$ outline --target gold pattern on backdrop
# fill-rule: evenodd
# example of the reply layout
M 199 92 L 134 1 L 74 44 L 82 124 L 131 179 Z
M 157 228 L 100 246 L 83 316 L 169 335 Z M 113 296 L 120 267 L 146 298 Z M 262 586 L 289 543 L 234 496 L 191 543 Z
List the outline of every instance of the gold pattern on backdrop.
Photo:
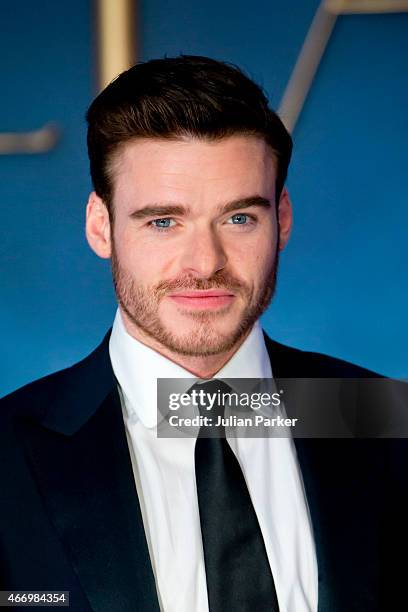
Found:
M 47 152 L 55 147 L 60 137 L 60 131 L 57 125 L 53 123 L 48 123 L 39 129 L 27 132 L 6 132 L 0 133 L 0 155 L 19 154 L 37 154 Z
M 338 16 L 345 14 L 363 14 L 408 12 L 408 0 L 323 0 L 320 4 L 307 34 L 291 76 L 283 96 L 278 112 L 288 130 L 292 133 L 298 119 L 329 40 Z
M 134 0 L 97 0 L 97 34 L 98 56 L 98 86 L 100 90 L 107 86 L 116 76 L 136 63 L 137 59 L 136 44 L 136 4 Z
M 98 51 L 98 88 L 102 89 L 121 72 L 127 69 L 136 62 L 136 17 L 135 2 L 131 0 L 97 0 L 96 23 Z M 50 122 L 40 128 L 31 131 L 21 132 L 17 131 L 0 133 L 0 155 L 21 154 L 38 154 L 47 152 L 55 147 L 60 138 L 61 131 L 56 124 Z

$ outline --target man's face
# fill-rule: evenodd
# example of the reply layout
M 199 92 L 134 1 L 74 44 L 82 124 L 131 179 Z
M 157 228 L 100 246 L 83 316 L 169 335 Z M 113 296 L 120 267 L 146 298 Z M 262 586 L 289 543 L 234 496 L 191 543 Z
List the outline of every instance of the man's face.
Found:
M 176 140 L 142 139 L 126 145 L 115 161 L 113 205 L 115 220 L 111 229 L 112 269 L 117 297 L 127 322 L 135 335 L 149 340 L 155 348 L 162 346 L 174 353 L 193 356 L 215 355 L 230 350 L 248 334 L 254 322 L 266 308 L 274 292 L 278 257 L 278 228 L 275 200 L 276 164 L 272 153 L 264 141 L 255 137 L 238 135 L 214 142 L 196 139 Z M 290 223 L 290 204 L 285 191 L 281 199 L 284 218 L 280 218 L 286 229 Z M 286 241 L 289 230 L 281 229 L 281 248 Z

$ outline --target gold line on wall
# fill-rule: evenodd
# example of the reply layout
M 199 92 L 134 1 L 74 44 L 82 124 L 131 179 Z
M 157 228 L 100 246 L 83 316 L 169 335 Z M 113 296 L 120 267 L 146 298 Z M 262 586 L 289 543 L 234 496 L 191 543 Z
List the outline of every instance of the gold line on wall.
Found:
M 287 129 L 292 133 L 304 104 L 306 98 L 330 37 L 337 18 L 337 15 L 328 12 L 325 7 L 325 1 L 320 4 L 306 37 L 282 99 L 278 112 Z
M 376 13 L 395 13 L 408 11 L 408 0 L 326 0 L 325 5 L 326 10 L 337 15 L 341 14 Z
M 23 154 L 37 154 L 47 152 L 55 147 L 60 137 L 60 130 L 55 123 L 50 122 L 41 128 L 28 132 L 18 132 L 0 133 L 0 155 Z
M 97 16 L 98 71 L 99 88 L 102 89 L 117 76 L 136 62 L 136 38 L 135 34 L 136 24 L 135 0 L 96 0 Z
M 338 16 L 343 14 L 372 13 L 395 13 L 408 11 L 408 0 L 322 0 L 317 10 L 304 42 L 296 63 L 282 98 L 278 112 L 288 130 L 292 133 L 299 117 L 310 89 L 334 27 Z

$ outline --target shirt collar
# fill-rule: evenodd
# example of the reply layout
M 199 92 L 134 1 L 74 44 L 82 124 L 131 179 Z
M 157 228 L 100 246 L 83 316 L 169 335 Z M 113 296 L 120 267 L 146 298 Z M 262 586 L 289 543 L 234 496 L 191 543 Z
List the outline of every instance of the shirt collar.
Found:
M 145 427 L 151 428 L 157 426 L 157 378 L 177 378 L 198 380 L 196 376 L 131 336 L 126 330 L 118 308 L 114 321 L 109 344 L 109 351 L 113 370 L 125 400 L 125 408 L 130 419 L 139 419 Z M 214 376 L 219 379 L 236 379 L 234 386 L 238 392 L 240 387 L 239 379 L 248 378 L 272 378 L 271 366 L 260 323 L 257 321 L 246 339 L 229 361 Z

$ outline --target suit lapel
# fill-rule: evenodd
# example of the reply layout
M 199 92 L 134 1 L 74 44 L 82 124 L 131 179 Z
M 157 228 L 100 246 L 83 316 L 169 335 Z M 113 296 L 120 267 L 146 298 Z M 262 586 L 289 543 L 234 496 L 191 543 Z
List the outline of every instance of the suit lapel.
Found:
M 39 423 L 23 419 L 18 426 L 25 446 L 30 466 L 51 521 L 59 535 L 94 612 L 129 611 L 159 612 L 158 601 L 131 464 L 123 422 L 119 396 L 115 385 L 107 385 L 106 374 L 113 380 L 106 341 L 104 351 L 105 363 L 100 368 L 82 367 L 82 375 L 76 371 L 77 379 L 87 388 L 86 397 L 92 402 L 90 390 L 93 386 L 101 387 L 92 375 L 102 377 L 102 384 L 112 388 L 98 407 L 82 405 L 80 392 L 75 403 L 70 402 L 70 417 L 65 396 L 59 417 L 55 406 Z M 75 396 L 72 385 L 69 392 Z

